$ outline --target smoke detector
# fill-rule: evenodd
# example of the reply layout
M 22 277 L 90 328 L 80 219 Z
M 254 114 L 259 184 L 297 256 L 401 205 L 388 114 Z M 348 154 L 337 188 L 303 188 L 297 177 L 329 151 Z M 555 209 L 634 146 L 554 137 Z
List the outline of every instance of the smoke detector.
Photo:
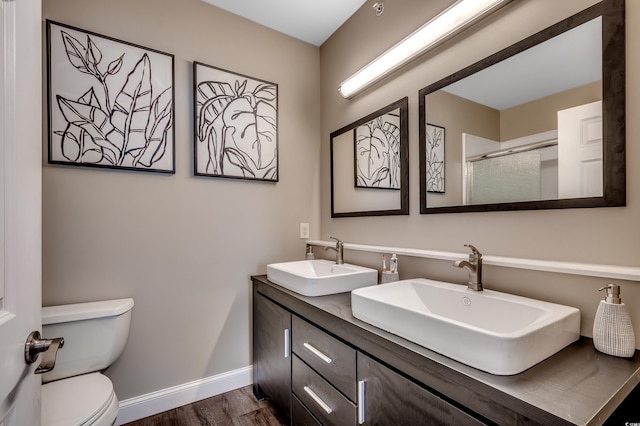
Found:
M 381 16 L 384 10 L 384 4 L 381 2 L 376 2 L 373 6 L 373 8 L 376 14 L 376 16 Z

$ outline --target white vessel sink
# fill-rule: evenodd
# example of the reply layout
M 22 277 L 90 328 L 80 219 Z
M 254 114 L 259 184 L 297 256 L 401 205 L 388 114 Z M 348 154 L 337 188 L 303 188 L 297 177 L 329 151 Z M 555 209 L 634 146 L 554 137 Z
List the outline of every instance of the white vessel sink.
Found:
M 580 311 L 575 308 L 488 290 L 477 292 L 469 290 L 466 286 L 424 279 L 412 279 L 355 290 L 351 293 L 352 311 L 355 317 L 469 366 L 497 375 L 512 375 L 522 372 L 559 351 L 579 338 L 580 322 Z
M 348 264 L 339 265 L 332 261 L 319 259 L 278 263 L 267 265 L 267 278 L 272 282 L 293 291 L 306 296 L 318 296 L 346 292 L 363 287 L 377 284 L 377 271 L 369 268 Z

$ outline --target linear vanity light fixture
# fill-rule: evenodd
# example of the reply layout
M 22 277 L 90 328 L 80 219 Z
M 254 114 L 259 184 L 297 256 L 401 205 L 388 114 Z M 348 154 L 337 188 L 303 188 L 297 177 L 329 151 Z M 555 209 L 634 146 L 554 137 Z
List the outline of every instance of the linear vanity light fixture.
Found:
M 458 0 L 458 1 L 384 53 L 341 83 L 338 90 L 343 97 L 350 98 L 362 90 L 449 38 L 470 25 L 513 0 Z

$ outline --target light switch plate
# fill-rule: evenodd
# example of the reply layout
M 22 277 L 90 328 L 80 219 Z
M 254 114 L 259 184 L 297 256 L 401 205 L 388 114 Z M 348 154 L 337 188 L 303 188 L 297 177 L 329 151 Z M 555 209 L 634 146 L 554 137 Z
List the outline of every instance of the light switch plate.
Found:
M 309 223 L 300 223 L 300 239 L 308 239 L 309 237 Z

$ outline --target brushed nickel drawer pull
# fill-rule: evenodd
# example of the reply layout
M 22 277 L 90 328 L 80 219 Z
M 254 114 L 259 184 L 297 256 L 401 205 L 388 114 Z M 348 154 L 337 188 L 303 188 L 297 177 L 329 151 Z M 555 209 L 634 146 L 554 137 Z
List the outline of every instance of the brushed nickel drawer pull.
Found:
M 329 364 L 332 362 L 332 359 L 313 346 L 309 343 L 305 342 L 303 345 L 304 347 L 326 363 Z
M 331 414 L 333 411 L 312 389 L 308 386 L 304 386 L 304 391 L 322 408 L 327 414 Z
M 366 409 L 365 404 L 365 382 L 366 381 L 362 380 L 358 382 L 358 393 L 357 397 L 358 409 L 358 424 L 364 424 L 366 419 L 365 418 L 365 413 Z

